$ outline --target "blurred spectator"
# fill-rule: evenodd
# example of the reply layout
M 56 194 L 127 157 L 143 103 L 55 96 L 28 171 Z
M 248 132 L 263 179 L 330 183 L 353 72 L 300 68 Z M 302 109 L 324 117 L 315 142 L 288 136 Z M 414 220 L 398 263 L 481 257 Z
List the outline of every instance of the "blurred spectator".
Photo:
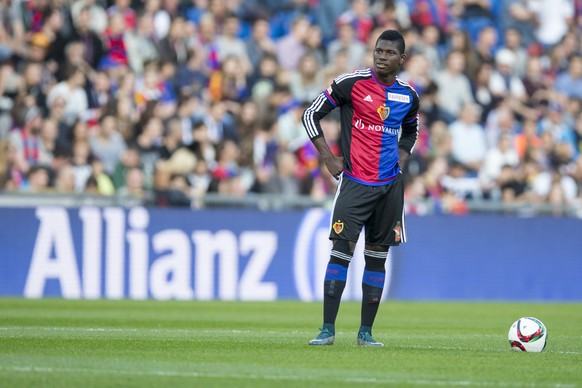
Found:
M 72 166 L 68 164 L 66 164 L 58 169 L 55 180 L 55 189 L 57 193 L 68 194 L 74 193 L 75 189 L 75 175 Z
M 448 32 L 451 26 L 452 18 L 447 0 L 413 0 L 412 3 L 410 15 L 410 19 L 414 24 L 425 28 L 429 26 L 435 26 L 442 32 Z
M 270 25 L 268 20 L 260 17 L 255 19 L 253 23 L 251 36 L 246 41 L 246 50 L 251 66 L 250 71 L 259 67 L 259 64 L 265 54 L 276 54 L 276 46 L 270 35 Z
M 281 67 L 286 70 L 295 70 L 301 58 L 305 53 L 306 49 L 305 43 L 309 29 L 310 24 L 307 18 L 300 16 L 293 21 L 291 31 L 277 41 L 276 48 L 277 60 Z
M 88 101 L 86 92 L 83 88 L 86 80 L 84 72 L 82 68 L 78 66 L 72 66 L 67 69 L 65 73 L 65 80 L 60 82 L 50 89 L 47 96 L 47 105 L 52 106 L 56 99 L 60 97 L 64 99 L 65 103 L 63 114 L 63 120 L 67 125 L 71 125 L 77 120 L 84 119 L 88 109 Z
M 533 15 L 528 7 L 528 0 L 501 0 L 498 16 L 500 23 L 500 27 L 502 31 L 506 31 L 509 29 L 516 29 L 520 34 L 523 39 L 524 46 L 528 47 L 535 41 L 533 24 L 534 20 Z
M 219 70 L 214 71 L 210 77 L 209 84 L 209 92 L 211 101 L 227 101 L 237 102 L 242 100 L 248 96 L 247 80 L 245 76 L 245 66 L 242 62 L 240 57 L 232 56 L 225 57 L 222 62 Z
M 473 174 L 470 174 L 467 170 L 464 165 L 458 162 L 452 162 L 447 173 L 442 177 L 440 182 L 444 190 L 455 198 L 463 200 L 468 199 L 481 199 L 482 195 L 481 188 L 481 183 L 477 177 Z
M 243 76 L 251 72 L 251 64 L 247 52 L 247 48 L 244 41 L 239 38 L 240 30 L 240 20 L 233 14 L 228 14 L 223 23 L 222 33 L 218 36 L 216 40 L 218 59 L 223 62 L 230 57 L 234 57 L 238 58 L 238 70 Z
M 493 23 L 493 15 L 495 11 L 492 6 L 497 3 L 492 0 L 460 0 L 455 2 L 452 8 L 452 13 L 459 19 L 461 27 L 468 32 L 472 40 L 475 41 L 481 30 L 485 28 L 490 27 Z
M 504 33 L 504 46 L 501 48 L 507 49 L 513 53 L 515 58 L 515 63 L 513 69 L 515 74 L 522 79 L 525 74 L 526 66 L 528 59 L 528 53 L 524 45 L 521 32 L 518 28 L 513 27 L 511 28 L 507 28 Z
M 339 17 L 337 22 L 340 24 L 349 23 L 354 27 L 356 39 L 363 43 L 367 43 L 370 37 L 373 27 L 373 20 L 370 14 L 370 0 L 352 0 L 350 8 L 342 13 Z
M 319 4 L 315 7 L 314 12 L 316 16 L 317 25 L 321 26 L 321 30 L 323 35 L 323 45 L 326 46 L 336 37 L 336 22 L 338 18 L 349 6 L 350 0 L 319 0 Z
M 555 90 L 569 98 L 582 99 L 582 54 L 578 54 L 571 57 L 567 71 L 558 75 L 555 85 Z
M 105 52 L 104 44 L 101 38 L 105 32 L 105 28 L 101 31 L 91 23 L 95 22 L 100 23 L 99 18 L 93 20 L 94 7 L 99 7 L 96 5 L 94 6 L 82 7 L 76 17 L 74 15 L 74 29 L 69 41 L 64 40 L 57 45 L 63 48 L 71 41 L 80 41 L 84 48 L 83 52 L 85 61 L 94 69 L 98 67 Z M 108 23 L 109 19 L 106 19 L 106 23 Z
M 345 50 L 347 52 L 348 62 L 348 68 L 350 72 L 361 67 L 362 66 L 366 51 L 366 47 L 364 43 L 358 40 L 356 36 L 354 26 L 350 23 L 345 22 L 339 24 L 337 38 L 330 42 L 327 49 L 327 56 L 330 60 L 336 57 L 337 53 L 341 50 Z
M 548 202 L 554 205 L 562 205 L 571 204 L 575 199 L 577 195 L 577 188 L 576 183 L 571 176 L 561 174 L 557 171 L 553 170 L 554 171 L 540 171 L 535 177 L 532 186 L 532 192 L 536 201 L 541 202 Z
M 107 12 L 110 16 L 114 14 L 119 14 L 122 18 L 123 23 L 122 25 L 124 30 L 131 30 L 135 27 L 136 23 L 136 19 L 135 12 L 131 7 L 131 0 L 113 0 L 113 4 L 108 8 L 107 7 Z
M 296 71 L 291 73 L 290 86 L 294 99 L 300 102 L 310 102 L 318 96 L 325 87 L 323 73 L 319 70 L 319 66 L 316 57 L 310 53 L 306 53 L 300 60 Z
M 406 80 L 412 85 L 419 95 L 424 95 L 424 91 L 428 86 L 431 81 L 431 73 L 435 71 L 427 56 L 418 54 L 413 54 L 408 57 L 404 70 L 399 77 Z M 436 65 L 439 62 L 433 63 Z
M 482 122 L 486 119 L 490 112 L 498 101 L 498 99 L 493 94 L 490 88 L 490 80 L 493 73 L 493 66 L 488 63 L 482 63 L 480 67 L 477 70 L 475 76 L 472 80 L 471 84 L 473 97 L 475 101 L 481 108 L 482 112 L 480 121 Z
M 528 9 L 532 14 L 534 19 L 535 33 L 537 40 L 546 47 L 552 46 L 558 43 L 565 35 L 573 21 L 574 13 L 574 7 L 572 1 L 568 0 L 530 0 L 527 4 Z
M 210 137 L 208 127 L 204 121 L 198 121 L 194 126 L 192 130 L 192 142 L 189 147 L 197 158 L 199 160 L 205 160 L 207 165 L 211 168 L 213 168 L 216 160 L 216 150 L 214 145 Z
M 74 178 L 74 188 L 75 192 L 79 193 L 84 191 L 88 179 L 92 173 L 92 168 L 91 164 L 93 160 L 93 156 L 90 151 L 90 147 L 87 141 L 79 140 L 73 144 L 71 160 Z
M 174 63 L 180 66 L 184 65 L 188 59 L 188 52 L 191 48 L 188 42 L 189 35 L 193 32 L 189 24 L 181 17 L 177 17 L 172 20 L 168 34 L 159 40 L 158 47 L 160 60 Z M 215 47 L 211 47 L 209 55 L 216 55 Z M 212 62 L 217 61 L 217 58 L 211 57 Z M 210 34 L 214 34 L 214 30 L 207 32 Z M 211 39 L 210 35 L 207 39 Z M 158 35 L 157 38 L 161 38 Z
M 516 120 L 515 114 L 508 103 L 504 101 L 497 105 L 496 109 L 492 110 L 487 117 L 485 124 L 485 135 L 487 143 L 487 147 L 490 148 L 497 146 L 500 137 L 504 135 L 509 137 L 513 143 L 515 135 L 522 130 L 521 129 Z
M 474 55 L 466 65 L 468 75 L 472 77 L 481 63 L 493 63 L 495 59 L 494 56 L 498 43 L 498 34 L 495 28 L 491 26 L 486 26 L 477 32 L 477 38 L 474 47 Z
M 282 151 L 277 154 L 275 165 L 276 170 L 272 172 L 270 176 L 266 181 L 261 183 L 260 188 L 260 193 L 279 194 L 285 196 L 292 196 L 300 194 L 301 185 L 297 175 L 297 159 L 294 153 L 287 151 Z
M 138 150 L 141 163 L 141 167 L 143 170 L 142 180 L 141 184 L 146 188 L 151 189 L 153 182 L 153 178 L 156 164 L 161 156 L 161 152 L 163 129 L 163 125 L 162 121 L 159 117 L 153 116 L 148 119 L 145 122 L 141 133 L 137 136 L 135 144 Z
M 15 168 L 22 174 L 27 174 L 31 167 L 40 164 L 42 155 L 46 152 L 43 148 L 44 146 L 40 138 L 40 134 L 43 122 L 40 109 L 35 106 L 23 110 L 21 121 L 22 126 L 13 130 L 10 134 L 9 141 L 14 153 L 13 168 Z
M 573 129 L 564 121 L 563 112 L 564 108 L 558 103 L 551 103 L 545 116 L 539 121 L 539 131 L 550 133 L 555 143 L 567 143 L 573 150 L 575 146 L 575 137 Z
M 107 26 L 107 14 L 104 9 L 97 0 L 77 0 L 71 4 L 71 13 L 73 21 L 77 21 L 84 10 L 88 10 L 89 30 L 97 34 L 102 34 L 105 30 Z
M 491 189 L 500 176 L 502 168 L 505 166 L 509 166 L 517 169 L 520 162 L 519 157 L 513 146 L 513 139 L 508 135 L 504 134 L 499 137 L 497 146 L 488 150 L 485 155 L 482 167 L 478 174 L 482 185 L 488 189 Z
M 447 113 L 456 116 L 464 104 L 473 103 L 473 98 L 471 90 L 471 86 L 468 77 L 463 73 L 465 70 L 465 58 L 462 52 L 458 51 L 450 51 L 447 57 L 446 64 L 446 68 L 437 75 L 436 80 L 438 87 L 439 99 L 439 103 Z
M 94 158 L 92 162 L 92 171 L 91 175 L 88 179 L 85 188 L 87 192 L 87 185 L 94 185 L 93 189 L 93 193 L 100 195 L 109 196 L 114 194 L 115 190 L 113 183 L 109 175 L 105 172 L 103 163 L 100 159 Z
M 305 138 L 303 125 L 301 119 L 302 114 L 309 102 L 309 100 L 302 104 L 295 100 L 292 104 L 286 107 L 285 112 L 281 112 L 281 114 L 277 120 L 277 130 L 275 136 L 280 146 L 291 151 L 295 151 L 308 142 Z
M 125 178 L 124 184 L 119 188 L 118 193 L 123 196 L 131 196 L 137 198 L 143 198 L 146 196 L 146 192 L 144 189 L 144 173 L 140 169 L 136 167 L 128 168 Z
M 154 33 L 153 15 L 147 12 L 143 12 L 137 15 L 136 25 L 135 29 L 126 33 L 124 37 L 124 43 L 127 51 L 128 59 L 128 63 L 133 72 L 140 76 L 143 72 L 145 63 L 158 59 L 158 51 L 156 45 L 157 44 Z
M 98 158 L 103 165 L 104 171 L 109 174 L 113 174 L 116 165 L 126 148 L 126 144 L 116 127 L 116 121 L 114 116 L 106 115 L 101 118 L 96 132 L 89 137 L 89 143 L 92 154 Z
M 473 103 L 467 103 L 463 105 L 459 114 L 459 119 L 450 125 L 450 129 L 452 144 L 451 154 L 453 159 L 457 162 L 470 173 L 476 174 L 480 170 L 487 148 L 487 144 L 483 128 L 479 123 L 479 117 L 480 113 L 477 105 Z
M 521 161 L 524 162 L 532 160 L 539 151 L 542 146 L 542 141 L 537 135 L 537 128 L 535 120 L 526 120 L 523 125 L 521 133 L 517 134 L 515 138 L 516 146 L 516 150 Z
M 497 70 L 492 73 L 489 84 L 489 88 L 494 96 L 498 98 L 511 97 L 521 101 L 524 101 L 527 97 L 525 88 L 521 80 L 516 74 L 515 68 L 517 61 L 517 59 L 514 53 L 508 49 L 504 48 L 498 51 L 495 57 L 495 61 Z
M 170 120 L 167 124 L 167 129 L 163 139 L 163 144 L 160 153 L 161 159 L 168 159 L 172 156 L 175 151 L 183 147 L 182 139 L 183 133 L 181 123 L 179 118 L 175 118 Z
M 121 13 L 117 12 L 110 12 L 109 19 L 108 29 L 105 31 L 104 36 L 105 59 L 106 63 L 112 63 L 120 65 L 128 65 L 128 54 L 125 42 L 126 34 L 133 29 L 133 21 L 131 26 L 126 25 L 127 21 Z M 118 0 L 122 2 L 126 0 Z
M 40 165 L 35 166 L 31 167 L 27 174 L 27 179 L 23 187 L 23 191 L 28 191 L 34 193 L 40 193 L 45 192 L 49 189 L 50 177 L 49 172 L 47 167 Z

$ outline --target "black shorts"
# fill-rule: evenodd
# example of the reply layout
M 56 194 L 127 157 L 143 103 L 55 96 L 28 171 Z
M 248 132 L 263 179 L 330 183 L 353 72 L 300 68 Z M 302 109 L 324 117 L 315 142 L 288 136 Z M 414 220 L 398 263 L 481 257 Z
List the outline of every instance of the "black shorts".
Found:
M 354 242 L 358 240 L 363 226 L 365 230 L 365 243 L 373 245 L 394 246 L 406 241 L 406 236 L 404 222 L 404 191 L 402 174 L 399 174 L 392 183 L 382 186 L 367 186 L 356 182 L 342 175 L 335 198 L 332 213 L 330 236 L 330 240 L 342 239 Z

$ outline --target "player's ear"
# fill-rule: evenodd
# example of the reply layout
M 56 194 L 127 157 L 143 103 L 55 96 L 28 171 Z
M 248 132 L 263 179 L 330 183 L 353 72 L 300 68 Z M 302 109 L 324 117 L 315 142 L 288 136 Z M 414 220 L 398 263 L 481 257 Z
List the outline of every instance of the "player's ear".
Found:
M 407 55 L 405 54 L 401 54 L 400 59 L 400 64 L 403 64 L 407 57 Z

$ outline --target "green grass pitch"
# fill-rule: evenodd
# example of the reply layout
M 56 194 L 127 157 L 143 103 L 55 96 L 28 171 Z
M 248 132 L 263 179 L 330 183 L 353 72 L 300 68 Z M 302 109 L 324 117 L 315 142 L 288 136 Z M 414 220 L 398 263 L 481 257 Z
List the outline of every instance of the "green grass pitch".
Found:
M 391 386 L 398 387 L 582 387 L 582 304 L 478 303 L 432 303 L 387 301 L 382 304 L 374 330 L 376 339 L 385 343 L 385 348 L 364 348 L 355 346 L 359 317 L 360 303 L 343 303 L 339 313 L 335 346 L 311 347 L 306 344 L 317 332 L 321 317 L 321 304 L 286 301 L 269 303 L 231 302 L 88 301 L 0 299 L 0 387 L 321 387 Z M 536 316 L 547 325 L 549 337 L 547 346 L 543 353 L 520 353 L 511 351 L 507 341 L 507 333 L 511 324 L 520 316 Z

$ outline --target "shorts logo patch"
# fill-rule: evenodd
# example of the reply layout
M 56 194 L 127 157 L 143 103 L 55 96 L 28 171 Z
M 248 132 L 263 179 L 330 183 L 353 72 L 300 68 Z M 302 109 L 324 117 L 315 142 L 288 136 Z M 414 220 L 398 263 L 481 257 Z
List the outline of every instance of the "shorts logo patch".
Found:
M 401 242 L 401 237 L 402 229 L 399 221 L 396 226 L 393 230 L 395 234 L 394 239 L 395 242 Z
M 377 109 L 377 111 L 382 121 L 386 120 L 388 117 L 390 113 L 390 108 L 388 107 L 384 104 Z
M 340 234 L 343 231 L 344 227 L 344 223 L 338 220 L 333 225 L 333 230 L 334 230 L 336 234 Z

